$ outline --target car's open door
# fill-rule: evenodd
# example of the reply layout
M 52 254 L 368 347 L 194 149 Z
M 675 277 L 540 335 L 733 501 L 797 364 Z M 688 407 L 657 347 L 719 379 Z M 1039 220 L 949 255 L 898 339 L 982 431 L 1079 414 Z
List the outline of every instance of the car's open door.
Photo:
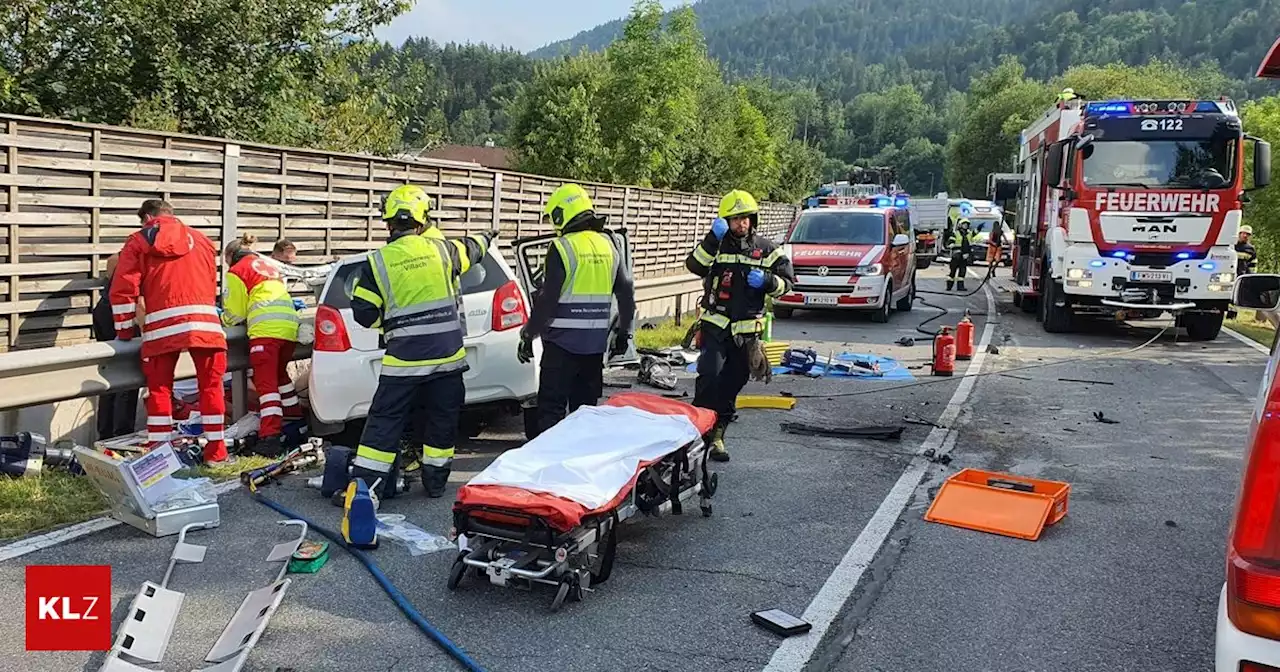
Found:
M 543 263 L 552 241 L 556 236 L 551 234 L 513 240 L 512 246 L 515 254 L 517 276 L 532 305 L 534 297 L 542 285 L 543 271 Z M 632 253 L 626 228 L 606 229 L 606 233 L 614 237 L 619 249 L 623 250 L 623 262 L 628 269 L 633 269 Z M 626 352 L 607 361 L 609 366 L 618 366 L 639 362 L 639 357 L 636 348 L 634 334 L 636 321 L 633 321 L 631 338 Z M 617 303 L 615 298 L 612 306 L 610 336 L 610 348 L 613 340 L 613 327 L 617 319 Z

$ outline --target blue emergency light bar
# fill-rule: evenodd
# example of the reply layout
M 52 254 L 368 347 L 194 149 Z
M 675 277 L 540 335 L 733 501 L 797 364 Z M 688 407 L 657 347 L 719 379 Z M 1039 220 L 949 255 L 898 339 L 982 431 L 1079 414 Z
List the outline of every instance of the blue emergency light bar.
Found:
M 895 198 L 894 202 L 894 206 L 900 208 L 904 208 L 908 207 L 909 201 L 905 196 L 900 196 Z
M 1098 116 L 1115 115 L 1165 114 L 1214 113 L 1228 113 L 1222 104 L 1212 101 L 1104 101 L 1088 103 L 1085 108 L 1086 114 Z

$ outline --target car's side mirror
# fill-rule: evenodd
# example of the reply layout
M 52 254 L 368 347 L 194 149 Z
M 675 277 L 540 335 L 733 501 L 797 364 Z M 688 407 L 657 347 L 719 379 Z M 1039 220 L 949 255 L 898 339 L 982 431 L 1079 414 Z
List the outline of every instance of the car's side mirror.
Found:
M 910 241 L 909 237 L 905 234 L 898 233 L 900 234 L 895 235 L 892 241 L 892 246 L 897 247 L 908 245 Z
M 1234 289 L 1233 303 L 1238 307 L 1268 311 L 1273 311 L 1280 308 L 1280 275 L 1270 274 L 1249 274 L 1237 278 Z

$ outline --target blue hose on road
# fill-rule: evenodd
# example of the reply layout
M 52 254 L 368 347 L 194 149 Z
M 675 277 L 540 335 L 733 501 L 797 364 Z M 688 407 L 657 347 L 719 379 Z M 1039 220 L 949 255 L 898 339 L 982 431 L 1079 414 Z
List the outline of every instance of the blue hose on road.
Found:
M 472 672 L 484 672 L 484 669 L 442 633 L 433 626 L 419 613 L 365 552 L 360 549 L 349 546 L 340 535 L 290 510 L 258 493 L 253 493 L 252 497 L 262 504 L 289 518 L 304 521 L 309 528 L 318 532 L 346 550 L 362 563 L 378 583 L 412 622 L 464 667 Z

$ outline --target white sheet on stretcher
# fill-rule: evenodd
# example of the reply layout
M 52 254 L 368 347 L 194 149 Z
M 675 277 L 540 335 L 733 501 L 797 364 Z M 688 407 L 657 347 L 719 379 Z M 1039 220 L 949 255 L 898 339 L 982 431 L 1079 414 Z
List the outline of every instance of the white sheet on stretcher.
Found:
M 580 408 L 551 429 L 519 448 L 505 452 L 468 483 L 475 485 L 500 485 L 553 494 L 577 502 L 590 510 L 606 506 L 631 481 L 641 464 L 659 459 L 699 437 L 701 433 L 686 416 L 661 415 L 629 407 L 600 406 Z

